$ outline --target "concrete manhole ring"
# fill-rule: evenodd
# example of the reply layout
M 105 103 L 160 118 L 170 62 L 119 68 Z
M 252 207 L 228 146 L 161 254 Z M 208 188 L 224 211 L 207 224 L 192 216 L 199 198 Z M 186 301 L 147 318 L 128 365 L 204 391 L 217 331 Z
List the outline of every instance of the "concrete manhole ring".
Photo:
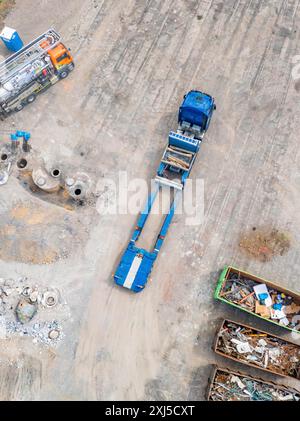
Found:
M 51 291 L 47 291 L 43 294 L 42 303 L 45 307 L 51 308 L 55 307 L 58 303 L 59 299 L 59 295 L 58 291 L 53 290 Z
M 48 335 L 49 339 L 53 340 L 57 340 L 58 339 L 60 335 L 60 331 L 56 329 L 54 329 L 50 331 Z

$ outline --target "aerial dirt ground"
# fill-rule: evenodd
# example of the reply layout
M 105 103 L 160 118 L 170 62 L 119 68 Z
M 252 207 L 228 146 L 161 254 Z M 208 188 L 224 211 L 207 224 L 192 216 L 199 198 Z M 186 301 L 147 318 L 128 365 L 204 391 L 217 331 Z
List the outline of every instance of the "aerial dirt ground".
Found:
M 177 128 L 177 112 L 183 96 L 189 89 L 199 89 L 216 97 L 217 109 L 193 169 L 192 178 L 204 179 L 205 195 L 205 218 L 200 226 L 186 226 L 184 215 L 176 215 L 147 287 L 141 294 L 135 295 L 114 285 L 112 276 L 137 220 L 137 215 L 99 215 L 94 204 L 72 210 L 49 203 L 26 190 L 13 175 L 0 190 L 1 217 L 0 224 L 0 277 L 7 279 L 26 277 L 33 283 L 57 288 L 65 304 L 48 317 L 60 319 L 64 336 L 55 347 L 33 342 L 32 338 L 11 335 L 0 341 L 0 400 L 187 400 L 204 400 L 207 381 L 214 363 L 243 370 L 242 366 L 215 356 L 211 349 L 216 328 L 221 317 L 239 320 L 290 338 L 284 331 L 214 301 L 213 292 L 220 272 L 225 264 L 231 264 L 299 292 L 300 252 L 299 209 L 300 161 L 299 147 L 300 117 L 299 108 L 300 82 L 292 77 L 293 57 L 300 54 L 299 34 L 300 14 L 299 0 L 16 0 L 15 5 L 6 18 L 4 23 L 17 29 L 27 43 L 53 25 L 58 30 L 74 56 L 76 67 L 71 75 L 38 97 L 35 103 L 1 123 L 1 131 L 27 130 L 32 133 L 32 146 L 50 162 L 59 162 L 84 170 L 96 183 L 103 178 L 117 179 L 120 171 L 127 171 L 129 180 L 138 177 L 149 181 L 154 174 L 167 141 L 168 131 Z M 275 228 L 289 237 L 289 249 L 264 261 L 248 254 L 239 246 L 240 240 L 253 228 Z M 275 379 L 270 375 L 247 367 L 246 371 L 267 379 Z M 278 378 L 279 382 L 299 389 L 299 382 Z M 1 46 L 0 55 L 7 54 Z

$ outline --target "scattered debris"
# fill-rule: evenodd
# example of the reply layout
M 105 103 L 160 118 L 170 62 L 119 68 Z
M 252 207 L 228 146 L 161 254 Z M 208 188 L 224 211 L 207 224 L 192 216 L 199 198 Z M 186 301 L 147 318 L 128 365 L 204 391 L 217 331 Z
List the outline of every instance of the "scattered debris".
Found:
M 225 278 L 220 280 L 217 289 L 217 298 L 224 300 L 252 313 L 274 322 L 282 326 L 293 329 L 297 326 L 300 313 L 300 299 L 292 292 L 282 289 L 274 284 L 264 281 L 265 283 L 261 282 L 255 277 L 233 268 L 229 267 L 227 272 Z
M 227 320 L 224 320 L 220 329 L 217 334 L 214 351 L 217 353 L 245 364 L 269 371 L 279 375 L 289 376 L 300 380 L 300 346 L 265 332 L 260 331 L 246 325 Z
M 33 338 L 33 343 L 40 343 L 44 345 L 48 345 L 55 346 L 63 337 L 62 331 L 60 326 L 58 322 L 56 320 L 48 322 L 37 322 L 33 324 L 25 325 L 18 322 L 14 322 L 10 321 L 6 323 L 6 330 L 7 334 L 14 335 L 18 335 L 22 337 L 29 337 Z M 51 332 L 58 332 L 58 335 L 56 334 L 51 335 Z
M 281 256 L 288 252 L 290 245 L 290 239 L 288 234 L 281 232 L 276 229 L 267 229 L 267 228 L 259 230 L 256 228 L 245 236 L 242 237 L 239 244 L 242 249 L 250 256 L 255 258 L 260 261 L 265 262 L 270 261 L 274 256 L 279 255 Z
M 300 394 L 296 390 L 288 388 L 282 385 L 279 385 L 269 382 L 244 374 L 231 371 L 232 370 L 222 369 L 217 367 L 214 371 L 212 380 L 209 386 L 208 396 L 208 400 L 215 401 L 300 401 Z
M 54 345 L 63 338 L 62 328 L 57 320 L 48 321 L 46 320 L 49 316 L 53 308 L 56 307 L 60 315 L 64 307 L 60 302 L 60 292 L 56 289 L 45 289 L 40 287 L 28 285 L 28 278 L 20 278 L 16 281 L 11 279 L 7 280 L 0 278 L 0 339 L 5 339 L 10 335 L 17 335 L 26 337 L 32 337 L 35 343 L 37 342 L 50 345 Z

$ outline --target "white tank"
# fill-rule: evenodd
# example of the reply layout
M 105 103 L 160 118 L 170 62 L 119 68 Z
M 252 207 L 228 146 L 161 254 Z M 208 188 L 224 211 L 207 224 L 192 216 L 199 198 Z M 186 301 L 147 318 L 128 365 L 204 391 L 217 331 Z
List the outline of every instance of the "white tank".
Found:
M 39 59 L 25 67 L 22 71 L 5 83 L 0 87 L 0 102 L 4 101 L 13 95 L 18 93 L 18 91 L 31 82 L 37 77 L 46 66 L 45 62 Z

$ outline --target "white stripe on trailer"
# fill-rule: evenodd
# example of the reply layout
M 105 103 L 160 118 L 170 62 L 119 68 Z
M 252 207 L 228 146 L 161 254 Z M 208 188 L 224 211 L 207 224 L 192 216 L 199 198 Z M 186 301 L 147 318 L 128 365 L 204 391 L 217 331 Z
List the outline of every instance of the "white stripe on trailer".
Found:
M 133 283 L 135 279 L 137 273 L 139 269 L 142 262 L 142 257 L 136 256 L 135 256 L 130 269 L 128 273 L 124 283 L 123 286 L 129 289 L 131 289 Z

